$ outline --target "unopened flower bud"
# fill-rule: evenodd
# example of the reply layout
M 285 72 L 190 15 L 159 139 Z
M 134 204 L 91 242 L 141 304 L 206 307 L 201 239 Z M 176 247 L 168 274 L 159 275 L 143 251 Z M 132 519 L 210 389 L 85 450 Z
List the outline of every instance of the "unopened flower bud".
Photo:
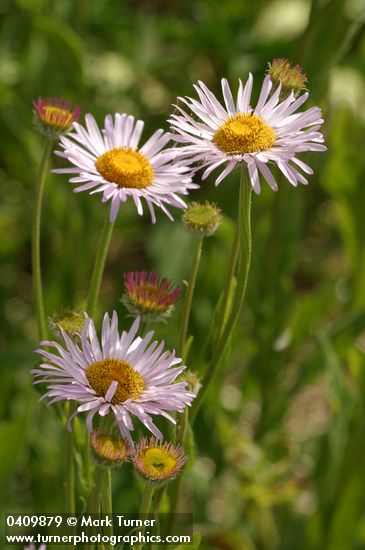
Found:
M 124 275 L 124 293 L 121 300 L 124 305 L 133 316 L 140 316 L 142 321 L 149 323 L 166 322 L 166 320 L 173 312 L 175 302 L 181 297 L 181 289 L 174 286 L 173 282 L 169 279 L 161 276 L 155 272 L 143 272 L 129 272 Z
M 194 234 L 202 236 L 210 236 L 217 230 L 222 220 L 222 215 L 220 209 L 214 204 L 207 201 L 205 203 L 191 202 L 183 213 L 182 220 L 187 230 Z
M 185 382 L 187 385 L 187 389 L 197 395 L 201 387 L 200 379 L 197 374 L 197 373 L 188 369 L 187 369 L 179 376 L 178 381 L 181 382 Z
M 277 86 L 281 83 L 282 87 L 281 91 L 280 98 L 285 98 L 293 91 L 296 97 L 302 92 L 306 90 L 305 84 L 307 80 L 306 74 L 302 73 L 302 69 L 298 64 L 294 66 L 287 59 L 279 58 L 274 60 L 268 64 L 268 73 L 275 86 Z
M 158 486 L 163 486 L 178 475 L 188 459 L 180 445 L 175 446 L 170 442 L 163 442 L 152 437 L 150 439 L 144 438 L 137 445 L 133 457 L 133 463 L 139 476 L 146 482 Z
M 91 447 L 93 458 L 98 465 L 105 468 L 115 468 L 121 466 L 131 456 L 132 450 L 121 437 L 114 436 L 102 433 L 100 430 L 95 430 L 91 436 Z
M 64 332 L 72 338 L 79 338 L 83 329 L 85 322 L 85 318 L 84 314 L 70 309 L 67 309 L 60 312 L 54 314 L 53 316 L 49 318 L 49 326 L 53 333 L 57 336 L 62 336 L 62 331 Z
M 50 138 L 56 138 L 69 132 L 74 122 L 78 120 L 80 113 L 80 108 L 76 105 L 72 110 L 72 103 L 62 98 L 57 98 L 53 99 L 49 97 L 45 98 L 40 97 L 35 101 L 33 102 L 34 110 L 34 125 L 40 133 Z

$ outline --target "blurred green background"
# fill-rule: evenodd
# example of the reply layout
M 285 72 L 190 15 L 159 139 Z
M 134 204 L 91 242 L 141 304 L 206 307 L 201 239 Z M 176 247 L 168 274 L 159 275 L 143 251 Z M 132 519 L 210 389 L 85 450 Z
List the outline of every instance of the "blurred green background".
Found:
M 155 0 L 122 1 L 113 0 L 2 0 L 0 4 L 0 188 L 0 290 L 1 294 L 0 415 L 0 509 L 6 512 L 58 512 L 63 510 L 63 435 L 53 411 L 38 401 L 29 372 L 36 360 L 37 334 L 33 310 L 30 261 L 30 227 L 34 187 L 43 139 L 32 128 L 32 100 L 39 96 L 63 96 L 77 102 L 84 113 L 92 112 L 101 124 L 107 112 L 128 112 L 146 121 L 144 139 L 158 127 L 169 129 L 166 120 L 178 95 L 193 95 L 192 83 L 201 78 L 220 98 L 219 80 L 226 75 L 236 91 L 238 77 L 245 79 L 249 70 L 254 73 L 257 95 L 268 61 L 280 56 L 301 64 L 309 79 L 310 104 L 322 107 L 328 153 L 306 155 L 315 172 L 309 186 L 295 189 L 283 180 L 276 195 L 263 184 L 262 194 L 253 201 L 254 256 L 246 303 L 229 356 L 196 424 L 195 455 L 187 469 L 184 508 L 194 507 L 196 528 L 203 534 L 203 550 L 344 550 L 365 548 L 365 383 L 364 362 L 365 340 L 365 154 L 365 41 L 364 37 L 365 5 L 364 0 L 263 0 L 251 1 Z M 97 196 L 75 195 L 64 176 L 48 176 L 42 232 L 43 270 L 48 314 L 67 306 L 83 307 L 99 232 L 108 206 L 101 205 Z M 118 301 L 122 292 L 122 273 L 129 270 L 156 269 L 178 283 L 188 278 L 193 241 L 183 230 L 178 211 L 173 225 L 159 212 L 156 227 L 138 216 L 130 202 L 120 209 L 102 288 L 102 311 L 116 308 L 122 319 L 126 312 Z M 195 335 L 189 367 L 201 370 L 199 356 L 221 289 L 234 226 L 239 176 L 236 171 L 216 189 L 212 177 L 191 197 L 195 200 L 214 200 L 226 216 L 217 234 L 206 240 L 193 310 L 191 329 Z M 138 503 L 128 465 L 115 476 L 114 498 L 116 511 L 135 511 Z M 171 324 L 156 331 L 172 347 L 177 345 L 180 304 Z M 62 166 L 60 159 L 54 158 L 53 166 Z

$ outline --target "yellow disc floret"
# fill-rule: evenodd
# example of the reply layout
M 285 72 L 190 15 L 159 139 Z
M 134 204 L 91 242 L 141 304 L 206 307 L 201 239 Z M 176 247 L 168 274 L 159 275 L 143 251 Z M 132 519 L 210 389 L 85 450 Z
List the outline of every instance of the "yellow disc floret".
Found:
M 106 180 L 114 183 L 120 187 L 140 189 L 146 188 L 150 186 L 154 177 L 153 169 L 148 159 L 142 154 L 127 147 L 119 147 L 111 149 L 100 156 L 96 159 L 95 164 L 98 171 L 103 177 Z
M 153 480 L 162 480 L 168 478 L 176 472 L 177 461 L 173 454 L 163 447 L 149 447 L 141 454 L 140 459 L 143 465 L 145 476 Z
M 118 359 L 106 358 L 91 364 L 87 367 L 85 373 L 90 385 L 95 391 L 98 396 L 105 396 L 112 382 L 117 381 L 118 385 L 114 395 L 111 401 L 112 404 L 116 404 L 121 403 L 130 398 L 136 399 L 139 398 L 145 389 L 145 384 L 142 375 L 135 370 L 127 363 Z
M 252 153 L 269 149 L 274 144 L 276 136 L 274 130 L 264 121 L 262 117 L 256 115 L 238 113 L 225 121 L 218 129 L 215 133 L 213 138 L 213 142 L 220 150 L 229 155 L 242 155 L 248 153 Z
M 160 486 L 168 482 L 179 474 L 187 460 L 187 456 L 185 455 L 181 445 L 176 446 L 169 442 L 164 442 L 153 437 L 148 440 L 146 437 L 137 444 L 133 458 L 134 465 L 138 474 L 147 482 Z
M 128 459 L 131 454 L 132 450 L 121 437 L 103 433 L 96 429 L 91 435 L 90 442 L 92 454 L 97 464 L 103 467 L 117 467 L 124 463 Z
M 50 125 L 57 127 L 69 128 L 74 120 L 73 113 L 65 109 L 56 106 L 50 105 L 46 105 L 44 108 L 44 122 Z

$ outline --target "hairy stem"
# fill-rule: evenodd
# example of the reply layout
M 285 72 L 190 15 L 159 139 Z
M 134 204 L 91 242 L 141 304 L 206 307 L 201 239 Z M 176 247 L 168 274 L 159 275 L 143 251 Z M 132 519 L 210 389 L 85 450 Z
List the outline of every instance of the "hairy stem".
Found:
M 45 183 L 48 167 L 53 141 L 52 139 L 46 138 L 43 152 L 40 163 L 33 216 L 31 245 L 32 249 L 32 264 L 33 286 L 39 337 L 44 341 L 47 337 L 47 328 L 45 314 L 41 270 L 40 238 L 41 226 L 41 219 L 43 198 Z
M 202 236 L 198 236 L 196 239 L 195 247 L 190 277 L 185 297 L 182 316 L 178 352 L 181 357 L 185 360 L 185 347 L 187 335 L 194 290 L 201 257 L 203 238 Z
M 140 509 L 140 517 L 143 521 L 145 515 L 149 513 L 152 501 L 152 499 L 154 491 L 154 487 L 150 484 L 146 483 L 145 485 L 144 492 Z M 136 550 L 141 550 L 143 546 L 143 543 L 138 543 L 136 546 Z M 141 533 L 143 536 L 144 532 L 144 528 L 141 529 Z
M 114 223 L 110 223 L 109 218 L 109 213 L 108 211 L 104 224 L 94 265 L 86 307 L 87 313 L 92 317 L 94 317 L 96 310 L 96 306 L 98 298 L 102 280 L 106 259 L 112 234 Z
M 231 311 L 224 327 L 222 335 L 218 340 L 202 381 L 202 387 L 197 397 L 193 403 L 190 418 L 191 425 L 195 421 L 197 413 L 203 401 L 210 384 L 217 372 L 228 343 L 239 317 L 245 296 L 248 278 L 251 260 L 251 203 L 252 187 L 247 176 L 246 170 L 242 167 L 241 174 L 239 205 L 237 225 L 239 230 L 239 269 L 237 281 L 237 286 Z

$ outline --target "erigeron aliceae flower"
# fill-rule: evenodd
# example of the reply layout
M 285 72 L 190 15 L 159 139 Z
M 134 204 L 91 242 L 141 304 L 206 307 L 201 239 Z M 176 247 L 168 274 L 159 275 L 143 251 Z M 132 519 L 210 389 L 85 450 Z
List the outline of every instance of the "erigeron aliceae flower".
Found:
M 46 361 L 32 371 L 38 382 L 47 384 L 47 390 L 44 396 L 51 398 L 51 403 L 70 399 L 79 403 L 74 414 L 87 412 L 86 423 L 89 431 L 93 431 L 93 419 L 96 413 L 103 417 L 112 413 L 126 443 L 132 444 L 131 434 L 133 427 L 132 417 L 137 417 L 158 439 L 162 438 L 161 432 L 155 425 L 151 415 L 160 415 L 175 423 L 174 419 L 167 411 L 181 412 L 194 400 L 194 393 L 187 391 L 187 382 L 174 382 L 186 367 L 180 364 L 182 359 L 176 357 L 174 352 L 164 351 L 164 342 L 156 342 L 150 343 L 154 333 L 150 331 L 144 338 L 136 337 L 140 321 L 138 317 L 128 332 L 124 330 L 119 336 L 117 315 L 114 311 L 111 320 L 106 313 L 103 322 L 101 344 L 98 338 L 93 320 L 87 317 L 81 336 L 81 343 L 80 347 L 63 331 L 64 346 L 52 341 L 41 342 L 42 346 L 55 349 L 55 353 L 43 348 L 36 350 Z
M 67 173 L 75 175 L 68 181 L 79 184 L 73 191 L 78 192 L 91 190 L 90 194 L 102 193 L 102 202 L 111 201 L 110 214 L 110 222 L 115 220 L 121 203 L 132 197 L 139 215 L 143 214 L 142 198 L 147 202 L 153 224 L 156 220 L 154 205 L 160 208 L 169 218 L 173 219 L 167 207 L 171 206 L 181 208 L 186 206 L 179 194 L 187 195 L 189 190 L 199 187 L 192 183 L 189 166 L 170 161 L 172 155 L 166 155 L 169 149 L 162 150 L 170 139 L 169 135 L 159 128 L 142 147 L 138 147 L 144 125 L 143 120 L 136 120 L 133 116 L 117 113 L 114 118 L 110 115 L 106 115 L 104 128 L 100 130 L 93 116 L 89 113 L 85 117 L 86 127 L 74 122 L 73 132 L 60 138 L 60 144 L 64 151 L 56 151 L 56 154 L 68 160 L 74 167 L 55 169 L 54 173 Z
M 269 166 L 275 164 L 290 183 L 295 186 L 299 183 L 308 184 L 307 180 L 297 168 L 308 174 L 313 174 L 312 169 L 297 157 L 298 153 L 309 151 L 325 151 L 322 134 L 318 131 L 323 123 L 321 111 L 318 107 L 313 107 L 303 112 L 296 112 L 308 98 L 307 92 L 296 99 L 293 91 L 285 100 L 280 102 L 281 84 L 271 94 L 273 85 L 269 76 L 265 77 L 256 107 L 251 107 L 251 95 L 253 84 L 253 78 L 251 73 L 244 87 L 240 80 L 236 102 L 234 100 L 227 80 L 223 78 L 221 83 L 225 106 L 224 107 L 202 81 L 194 86 L 200 100 L 189 98 L 178 98 L 193 114 L 189 114 L 179 105 L 175 106 L 179 113 L 171 115 L 171 124 L 174 140 L 181 145 L 173 154 L 184 161 L 199 163 L 204 170 L 202 180 L 219 167 L 226 165 L 214 183 L 218 185 L 236 166 L 243 165 L 247 167 L 249 178 L 255 192 L 260 193 L 260 174 L 264 178 L 272 189 L 276 191 L 278 187 Z

